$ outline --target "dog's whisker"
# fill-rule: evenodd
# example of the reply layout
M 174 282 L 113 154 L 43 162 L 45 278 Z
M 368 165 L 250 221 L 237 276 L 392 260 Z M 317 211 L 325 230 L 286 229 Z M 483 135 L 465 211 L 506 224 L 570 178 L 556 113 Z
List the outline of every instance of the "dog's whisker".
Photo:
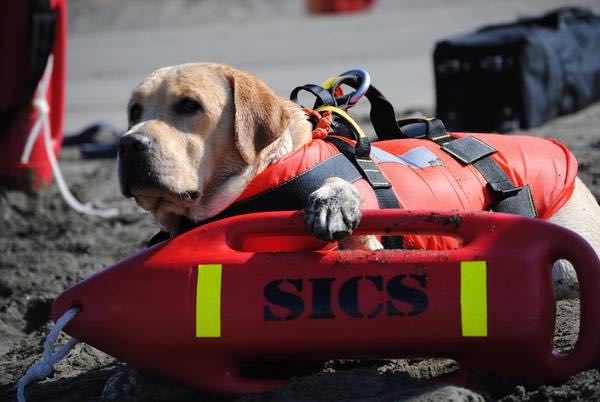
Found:
M 187 202 L 191 202 L 195 200 L 198 196 L 199 192 L 195 191 L 186 191 L 182 193 L 180 193 L 178 194 L 178 198 L 182 201 Z

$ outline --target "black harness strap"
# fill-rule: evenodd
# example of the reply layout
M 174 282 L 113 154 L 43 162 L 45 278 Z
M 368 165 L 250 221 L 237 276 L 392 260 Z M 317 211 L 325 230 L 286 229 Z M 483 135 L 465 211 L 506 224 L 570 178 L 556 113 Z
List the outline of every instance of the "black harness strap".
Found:
M 534 218 L 538 216 L 531 190 L 529 185 L 525 185 L 524 187 L 517 187 L 516 192 L 511 195 L 501 199 L 491 206 L 491 210 L 495 212 L 500 212 L 519 215 Z
M 402 138 L 407 138 L 401 130 L 399 125 L 397 123 L 395 110 L 393 106 L 378 89 L 371 85 L 364 96 L 368 99 L 371 106 L 370 115 L 371 122 L 379 140 L 397 139 Z
M 298 94 L 303 90 L 308 92 L 314 95 L 317 99 L 313 108 L 315 109 L 319 106 L 324 105 L 336 105 L 336 101 L 330 92 L 318 85 L 312 84 L 305 84 L 305 85 L 297 87 L 292 91 L 290 95 L 290 99 L 294 102 L 299 104 L 298 99 Z
M 375 190 L 386 190 L 391 188 L 392 186 L 378 168 L 376 163 L 371 160 L 369 156 L 362 155 L 358 155 L 355 147 L 343 140 L 332 136 L 329 136 L 324 139 L 333 144 L 353 165 L 355 169 L 357 169 L 362 178 L 368 181 L 369 185 Z
M 392 189 L 392 185 L 383 174 L 375 162 L 367 155 L 359 155 L 354 147 L 345 141 L 335 137 L 329 136 L 324 139 L 336 146 L 340 151 L 354 166 L 373 189 L 380 209 L 395 209 L 401 207 Z M 403 248 L 403 240 L 401 236 L 382 236 L 382 243 L 385 249 L 396 249 Z
M 408 124 L 413 124 L 417 121 L 426 124 L 425 137 L 436 143 L 446 152 L 464 164 L 471 164 L 479 171 L 486 181 L 494 197 L 494 202 L 490 207 L 491 211 L 515 214 L 530 217 L 537 217 L 537 213 L 533 199 L 530 186 L 519 187 L 515 186 L 504 170 L 494 160 L 490 158 L 497 150 L 476 137 L 471 136 L 460 138 L 453 137 L 447 133 L 443 124 L 440 119 L 410 119 Z

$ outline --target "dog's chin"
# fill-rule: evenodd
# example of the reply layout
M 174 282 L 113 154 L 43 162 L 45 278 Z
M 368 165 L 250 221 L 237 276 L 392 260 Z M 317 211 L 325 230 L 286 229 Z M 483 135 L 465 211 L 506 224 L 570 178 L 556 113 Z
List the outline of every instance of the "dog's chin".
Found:
M 171 232 L 177 232 L 181 218 L 185 216 L 189 216 L 190 212 L 196 200 L 195 192 L 175 193 L 165 191 L 143 190 L 133 190 L 132 196 L 140 207 L 152 213 L 155 219 L 162 229 Z
M 153 215 L 155 219 L 159 223 L 161 230 L 176 234 L 179 232 L 180 223 L 182 216 L 174 213 L 169 212 L 167 209 L 159 209 L 155 211 L 154 210 Z
M 244 174 L 230 178 L 219 186 L 217 191 L 188 191 L 177 193 L 165 189 L 147 188 L 133 188 L 130 193 L 140 207 L 152 213 L 155 219 L 162 229 L 174 233 L 179 233 L 181 218 L 187 218 L 193 222 L 200 223 L 219 214 L 235 201 L 244 188 L 248 181 L 248 174 Z

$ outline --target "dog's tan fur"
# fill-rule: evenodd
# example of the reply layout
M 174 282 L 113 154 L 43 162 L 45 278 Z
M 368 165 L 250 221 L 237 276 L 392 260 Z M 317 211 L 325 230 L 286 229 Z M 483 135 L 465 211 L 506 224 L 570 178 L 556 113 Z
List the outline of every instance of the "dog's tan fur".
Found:
M 185 216 L 197 222 L 218 214 L 237 198 L 251 179 L 276 160 L 311 140 L 311 127 L 304 113 L 292 102 L 276 96 L 263 82 L 248 74 L 223 65 L 209 64 L 188 64 L 163 68 L 152 73 L 134 90 L 129 103 L 130 107 L 135 104 L 143 107 L 139 121 L 130 121 L 129 133 L 140 132 L 152 138 L 156 145 L 150 168 L 157 177 L 158 184 L 153 188 L 136 187 L 134 183 L 130 183 L 130 191 L 140 206 L 152 212 L 156 220 L 167 230 L 176 231 L 180 216 Z M 190 116 L 177 116 L 169 106 L 185 96 L 197 101 L 203 107 L 200 112 Z M 199 192 L 194 200 L 186 199 L 185 193 Z
M 219 213 L 235 200 L 254 176 L 285 155 L 311 141 L 311 127 L 301 109 L 290 101 L 276 96 L 263 82 L 251 75 L 224 65 L 212 64 L 186 64 L 163 68 L 152 73 L 134 90 L 129 103 L 130 108 L 135 105 L 141 108 L 140 116 L 131 122 L 126 136 L 138 133 L 151 139 L 154 147 L 144 161 L 146 176 L 151 178 L 151 185 L 141 185 L 127 178 L 127 171 L 137 167 L 128 165 L 127 158 L 119 157 L 119 168 L 123 192 L 134 197 L 141 207 L 152 212 L 155 218 L 164 229 L 177 233 L 180 217 L 184 216 L 194 221 L 201 221 Z M 573 196 L 550 221 L 576 231 L 590 242 L 596 251 L 600 251 L 600 207 L 584 184 L 578 178 Z M 202 111 L 182 116 L 173 111 L 173 105 L 186 96 L 202 105 Z M 556 264 L 555 272 L 556 279 L 573 283 L 575 278 L 568 264 Z M 340 179 L 328 182 L 319 194 L 327 194 L 335 186 L 347 191 L 347 196 L 355 197 Z M 371 242 L 363 239 L 354 244 L 374 246 Z M 325 224 L 318 216 L 313 219 L 318 224 Z

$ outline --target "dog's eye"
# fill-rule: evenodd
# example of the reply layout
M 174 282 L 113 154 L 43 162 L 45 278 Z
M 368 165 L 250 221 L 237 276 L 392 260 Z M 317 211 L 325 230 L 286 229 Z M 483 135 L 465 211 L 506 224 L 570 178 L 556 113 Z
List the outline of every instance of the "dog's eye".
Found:
M 174 113 L 185 115 L 189 115 L 194 114 L 202 110 L 200 103 L 193 99 L 188 97 L 184 97 L 176 102 L 173 106 Z
M 135 123 L 141 118 L 142 110 L 142 106 L 138 104 L 134 104 L 130 106 L 129 111 L 129 119 L 130 123 Z

